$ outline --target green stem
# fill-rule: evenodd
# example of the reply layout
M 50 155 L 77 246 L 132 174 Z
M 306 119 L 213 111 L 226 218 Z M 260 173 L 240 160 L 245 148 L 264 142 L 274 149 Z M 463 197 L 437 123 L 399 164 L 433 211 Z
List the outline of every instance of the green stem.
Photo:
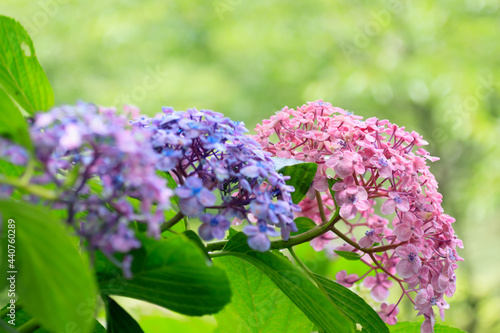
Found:
M 339 230 L 333 226 L 332 225 L 331 229 L 334 233 L 349 244 L 355 248 L 359 250 L 361 250 L 361 247 L 355 242 L 345 235 Z
M 310 270 L 308 268 L 298 257 L 295 253 L 293 249 L 294 248 L 289 247 L 288 250 L 294 259 L 295 261 L 310 278 L 314 281 L 317 286 L 324 294 L 328 296 L 328 294 L 321 283 L 319 281 L 316 277 L 314 273 Z
M 35 167 L 35 163 L 34 159 L 30 159 L 28 162 L 27 166 L 24 173 L 20 179 L 19 180 L 20 184 L 27 185 L 29 184 L 29 180 L 30 180 L 34 172 Z
M 309 241 L 323 234 L 328 231 L 332 225 L 342 218 L 339 216 L 334 216 L 331 221 L 325 224 L 320 225 L 301 234 L 294 236 L 290 237 L 287 241 L 283 240 L 277 240 L 271 242 L 271 249 L 278 249 L 289 248 L 296 245 Z M 225 244 L 229 241 L 222 241 L 205 244 L 209 252 L 222 250 Z
M 179 222 L 184 218 L 184 215 L 180 212 L 178 212 L 174 217 L 165 223 L 161 226 L 161 232 L 163 232 L 169 229 Z
M 35 321 L 34 317 L 27 322 L 25 323 L 18 329 L 19 333 L 29 333 L 33 332 L 39 328 L 41 326 Z
M 322 223 L 325 224 L 327 223 L 327 219 L 325 213 L 320 192 L 316 191 L 315 195 L 319 210 Z
M 47 189 L 41 186 L 32 184 L 24 184 L 20 179 L 4 178 L 0 178 L 0 184 L 10 185 L 20 189 L 24 190 L 41 198 L 49 200 L 54 200 L 58 198 L 58 196 L 56 192 Z

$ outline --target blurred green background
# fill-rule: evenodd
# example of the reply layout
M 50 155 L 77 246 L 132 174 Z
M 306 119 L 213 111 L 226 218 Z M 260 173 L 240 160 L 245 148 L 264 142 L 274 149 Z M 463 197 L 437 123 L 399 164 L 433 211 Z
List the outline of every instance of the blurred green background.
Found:
M 495 0 L 399 1 L 270 1 L 218 0 L 214 1 L 144 0 L 102 1 L 96 0 L 1 0 L 0 13 L 18 19 L 32 36 L 39 59 L 55 91 L 56 103 L 73 103 L 79 99 L 103 105 L 135 104 L 148 114 L 159 113 L 161 106 L 172 106 L 179 110 L 193 107 L 215 109 L 235 119 L 244 121 L 250 129 L 285 105 L 292 107 L 320 98 L 365 117 L 377 116 L 419 132 L 431 143 L 429 150 L 442 159 L 431 166 L 443 192 L 445 212 L 457 218 L 455 229 L 467 247 L 459 253 L 467 260 L 460 265 L 458 291 L 451 300 L 446 323 L 473 332 L 500 332 L 500 185 L 500 2 Z M 122 302 L 149 332 L 211 332 L 216 327 L 213 318 L 190 319 L 136 302 Z M 310 267 L 335 273 L 332 267 L 343 263 L 328 263 L 323 254 L 314 254 L 306 244 L 300 250 Z M 413 320 L 413 311 L 403 311 L 400 320 Z M 186 323 L 180 326 L 168 318 L 178 318 Z

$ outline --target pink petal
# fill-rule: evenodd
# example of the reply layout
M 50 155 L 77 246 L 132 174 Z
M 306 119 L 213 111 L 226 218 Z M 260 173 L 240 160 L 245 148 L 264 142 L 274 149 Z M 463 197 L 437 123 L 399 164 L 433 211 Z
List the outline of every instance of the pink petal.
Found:
M 365 189 L 361 187 L 358 187 L 357 196 L 359 201 L 364 200 L 366 200 L 368 197 L 368 195 Z
M 316 176 L 313 183 L 313 188 L 318 191 L 321 192 L 328 190 L 329 186 L 327 178 L 325 176 L 319 175 L 320 176 Z
M 363 283 L 363 285 L 367 288 L 372 288 L 377 284 L 377 280 L 376 277 L 372 276 L 367 276 L 369 277 L 366 277 Z
M 345 160 L 347 159 L 343 159 L 334 169 L 337 174 L 342 178 L 345 178 L 353 174 L 353 167 L 352 162 L 348 161 Z
M 397 263 L 396 267 L 396 271 L 399 276 L 405 279 L 410 277 L 414 275 L 415 273 L 413 269 L 413 263 L 408 260 L 404 259 L 402 259 Z
M 370 294 L 373 299 L 378 302 L 381 302 L 385 300 L 389 295 L 389 290 L 387 289 L 381 285 L 377 285 L 372 289 Z
M 407 212 L 409 209 L 409 203 L 407 198 L 402 198 L 402 202 L 396 205 L 399 210 L 403 212 Z
M 390 199 L 388 199 L 382 204 L 381 209 L 381 213 L 385 215 L 387 215 L 392 214 L 395 210 L 395 204 L 394 200 Z
M 403 223 L 404 224 L 399 224 L 395 229 L 395 233 L 398 240 L 402 241 L 406 241 L 410 239 L 412 234 L 412 230 L 411 229 L 408 225 Z
M 370 238 L 369 236 L 363 236 L 359 241 L 359 246 L 363 248 L 370 248 L 374 243 Z
M 387 167 L 383 167 L 379 169 L 378 168 L 379 175 L 383 178 L 387 178 L 391 176 L 392 172 L 389 167 L 385 166 Z
M 361 201 L 357 201 L 355 205 L 359 211 L 364 211 L 369 209 L 370 208 L 371 208 L 370 202 L 367 200 L 359 200 Z
M 353 218 L 356 216 L 357 212 L 357 207 L 352 204 L 345 204 L 341 207 L 340 212 L 340 216 L 348 220 Z

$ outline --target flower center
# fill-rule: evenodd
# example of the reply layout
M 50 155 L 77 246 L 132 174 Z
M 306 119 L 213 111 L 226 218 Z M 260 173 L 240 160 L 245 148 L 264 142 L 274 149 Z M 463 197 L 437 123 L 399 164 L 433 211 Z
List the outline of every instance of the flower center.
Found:
M 357 202 L 358 200 L 357 195 L 352 194 L 354 195 L 349 195 L 348 197 L 348 201 L 353 204 Z
M 408 255 L 409 261 L 414 262 L 416 260 L 417 256 L 417 255 L 412 252 L 411 251 Z
M 401 204 L 402 202 L 402 201 L 401 197 L 397 196 L 393 199 L 396 204 Z

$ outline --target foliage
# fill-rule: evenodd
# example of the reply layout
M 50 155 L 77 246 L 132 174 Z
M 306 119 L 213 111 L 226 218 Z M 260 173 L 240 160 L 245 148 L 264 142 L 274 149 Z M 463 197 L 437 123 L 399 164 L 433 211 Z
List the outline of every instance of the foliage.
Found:
M 237 113 L 232 117 L 251 121 L 252 123 L 258 119 L 267 117 L 268 112 L 259 115 L 262 117 L 256 117 L 254 112 L 244 112 L 249 110 L 271 110 L 281 105 L 283 99 L 289 101 L 288 103 L 299 104 L 302 99 L 314 99 L 321 95 L 331 98 L 328 93 L 325 94 L 325 87 L 331 83 L 328 77 L 337 77 L 337 75 L 325 75 L 325 77 L 311 78 L 303 81 L 313 82 L 307 85 L 291 84 L 291 82 L 303 77 L 304 74 L 286 69 L 293 69 L 298 67 L 293 65 L 294 62 L 300 62 L 304 68 L 304 72 L 308 73 L 322 72 L 322 70 L 328 67 L 328 61 L 307 61 L 311 57 L 325 59 L 335 52 L 330 52 L 331 46 L 326 45 L 318 50 L 317 46 L 322 43 L 315 44 L 315 52 L 303 52 L 304 49 L 300 43 L 309 38 L 298 36 L 299 43 L 296 43 L 295 47 L 300 48 L 300 52 L 289 52 L 291 56 L 287 57 L 277 65 L 276 62 L 267 61 L 252 62 L 246 61 L 245 70 L 248 70 L 250 74 L 247 79 L 240 79 L 241 86 L 236 86 L 227 82 L 231 82 L 228 78 L 238 74 L 239 66 L 229 65 L 227 67 L 228 60 L 243 59 L 240 53 L 242 51 L 244 56 L 248 55 L 248 50 L 245 49 L 255 47 L 251 44 L 256 41 L 250 36 L 250 43 L 244 43 L 248 45 L 242 46 L 243 44 L 235 44 L 240 47 L 227 48 L 226 46 L 230 44 L 234 46 L 235 40 L 225 40 L 219 37 L 222 36 L 222 30 L 227 29 L 229 23 L 240 27 L 245 23 L 235 23 L 232 15 L 242 15 L 246 6 L 261 6 L 261 4 L 249 5 L 235 4 L 232 2 L 230 4 L 224 2 L 215 4 L 213 8 L 208 8 L 216 13 L 220 21 L 213 22 L 204 15 L 203 21 L 193 21 L 192 23 L 190 18 L 198 16 L 198 11 L 206 12 L 207 7 L 201 6 L 194 11 L 192 5 L 179 5 L 174 12 L 178 12 L 183 15 L 178 16 L 171 22 L 184 28 L 179 28 L 183 35 L 185 31 L 193 34 L 191 38 L 185 38 L 187 36 L 177 39 L 178 35 L 171 39 L 180 46 L 171 51 L 168 56 L 170 59 L 183 63 L 179 72 L 182 72 L 182 80 L 167 80 L 168 84 L 182 85 L 184 75 L 191 72 L 195 75 L 200 75 L 204 77 L 204 80 L 199 80 L 193 84 L 193 90 L 186 89 L 188 91 L 176 92 L 179 96 L 173 96 L 171 93 L 177 89 L 170 89 L 166 97 L 173 98 L 174 103 L 179 103 L 183 107 L 192 105 L 192 103 L 215 106 L 217 109 L 238 109 Z M 332 299 L 332 291 L 324 286 L 328 286 L 332 288 L 339 288 L 338 292 L 352 301 L 354 300 L 360 304 L 359 308 L 367 311 L 372 308 L 363 299 L 354 297 L 351 291 L 339 285 L 335 285 L 334 282 L 328 280 L 329 284 L 326 281 L 322 287 L 318 280 L 321 281 L 322 277 L 309 275 L 307 269 L 303 271 L 294 266 L 280 254 L 272 254 L 273 257 L 267 255 L 267 253 L 262 254 L 248 250 L 245 242 L 242 242 L 238 251 L 244 251 L 236 256 L 231 256 L 228 254 L 220 257 L 214 256 L 214 253 L 223 253 L 229 249 L 223 246 L 229 244 L 219 242 L 204 244 L 194 233 L 188 231 L 186 234 L 189 237 L 173 236 L 179 226 L 178 223 L 175 230 L 169 229 L 174 232 L 166 232 L 161 235 L 168 238 L 166 240 L 157 240 L 147 239 L 141 232 L 141 227 L 133 233 L 137 233 L 137 239 L 139 239 L 144 247 L 133 251 L 133 257 L 138 259 L 132 261 L 132 280 L 125 280 L 121 274 L 121 270 L 117 269 L 117 262 L 110 262 L 111 258 L 106 259 L 97 251 L 96 271 L 99 267 L 105 267 L 105 272 L 113 272 L 111 274 L 116 280 L 110 282 L 115 289 L 106 289 L 109 290 L 115 290 L 115 293 L 118 294 L 137 297 L 137 286 L 154 286 L 150 288 L 151 297 L 138 296 L 140 298 L 151 301 L 182 313 L 195 314 L 190 307 L 184 308 L 182 306 L 173 305 L 159 298 L 161 293 L 160 288 L 165 281 L 175 281 L 175 277 L 183 280 L 191 274 L 191 278 L 194 274 L 192 274 L 195 271 L 207 272 L 211 270 L 213 272 L 220 272 L 217 274 L 210 275 L 214 280 L 211 281 L 201 281 L 201 289 L 194 292 L 193 290 L 181 289 L 175 291 L 189 295 L 199 292 L 200 296 L 207 292 L 207 295 L 219 295 L 211 288 L 219 287 L 219 290 L 225 289 L 222 295 L 228 296 L 228 291 L 231 287 L 234 295 L 235 285 L 245 284 L 245 277 L 240 276 L 233 271 L 234 267 L 229 268 L 224 264 L 218 264 L 219 259 L 221 262 L 229 259 L 239 267 L 243 265 L 248 272 L 252 272 L 252 276 L 259 276 L 266 281 L 265 288 L 271 288 L 273 290 L 279 288 L 280 283 L 283 283 L 274 271 L 262 266 L 262 258 L 266 259 L 263 261 L 280 267 L 286 267 L 285 271 L 289 270 L 298 277 L 290 283 L 297 283 L 297 281 L 301 281 L 307 285 L 309 289 L 306 289 L 315 295 L 321 295 L 323 293 L 323 296 L 318 296 L 319 303 L 324 302 L 324 297 L 326 295 Z M 386 75 L 389 70 L 382 66 L 374 68 L 373 71 L 364 70 L 363 74 L 346 75 L 345 70 L 339 70 L 342 71 L 339 75 L 343 75 L 351 79 L 345 87 L 338 89 L 340 97 L 336 102 L 352 103 L 353 109 L 361 110 L 362 113 L 370 114 L 379 112 L 384 109 L 385 115 L 391 115 L 391 119 L 397 119 L 397 122 L 408 123 L 407 118 L 410 117 L 408 114 L 396 113 L 397 111 L 386 111 L 389 101 L 402 108 L 422 111 L 422 115 L 425 111 L 427 115 L 431 115 L 430 117 L 426 116 L 421 118 L 438 125 L 439 126 L 448 125 L 447 120 L 440 119 L 432 119 L 432 113 L 428 110 L 445 109 L 451 102 L 444 94 L 443 102 L 437 103 L 439 89 L 434 87 L 439 86 L 438 83 L 432 83 L 432 79 L 419 77 L 421 71 L 414 71 L 415 66 L 407 66 L 408 58 L 412 59 L 423 52 L 418 47 L 412 47 L 416 55 L 404 59 L 403 65 L 400 63 L 395 65 L 402 69 L 398 75 Z M 60 100 L 73 101 L 76 97 L 81 98 L 82 95 L 93 96 L 89 99 L 96 100 L 101 104 L 111 104 L 109 101 L 109 96 L 113 96 L 113 93 L 105 95 L 101 85 L 104 84 L 105 80 L 94 80 L 95 77 L 92 77 L 92 85 L 95 85 L 91 89 L 82 89 L 79 85 L 78 88 L 72 87 L 66 83 L 65 85 L 57 84 L 55 86 L 61 86 L 62 88 L 55 91 Z M 0 103 L 1 107 L 9 110 L 1 112 L 4 115 L 13 115 L 13 123 L 17 125 L 13 127 L 0 125 L 0 133 L 5 138 L 26 146 L 30 145 L 30 141 L 25 139 L 29 137 L 25 124 L 19 120 L 19 113 L 17 106 L 11 104 L 16 99 L 12 96 L 5 103 Z M 328 326 L 328 320 L 335 318 L 335 315 L 329 316 L 327 315 L 326 318 L 319 318 L 312 313 L 308 307 L 310 305 L 307 301 L 305 305 L 296 299 L 301 297 L 300 293 L 291 293 L 289 289 L 282 291 L 282 294 L 275 293 L 280 296 L 275 299 L 284 299 L 288 309 L 294 313 L 298 313 L 296 324 L 304 323 L 304 327 L 307 327 L 304 317 L 312 317 L 319 328 Z M 237 299 L 233 296 L 232 300 L 223 311 L 216 315 L 216 318 L 225 318 L 228 321 L 224 323 L 227 325 L 232 321 L 229 320 L 234 320 L 236 326 L 238 322 L 242 327 L 246 327 L 251 332 L 253 329 L 258 330 L 254 324 L 259 322 L 260 315 L 266 314 L 257 312 L 257 320 L 233 316 L 229 319 L 227 314 L 229 311 L 236 312 L 234 309 L 241 309 L 241 302 L 249 302 L 250 298 L 241 297 Z M 301 242 L 306 242 L 319 235 L 319 227 L 312 220 L 305 220 L 305 217 L 300 217 L 294 221 L 297 228 L 295 232 L 292 229 L 290 240 L 292 243 L 300 240 Z M 308 21 L 321 14 L 315 11 L 320 10 L 320 12 L 330 9 L 326 4 L 316 6 L 301 7 L 301 5 L 285 5 L 285 8 L 289 11 L 303 12 L 304 21 L 312 24 L 301 24 L 303 32 L 308 37 L 312 34 L 310 29 L 314 29 L 315 25 Z M 360 48 L 347 41 L 350 48 L 339 49 L 350 53 L 348 57 L 350 61 L 357 64 L 364 64 L 359 67 L 366 69 L 367 62 L 363 60 L 368 54 L 376 54 L 372 48 L 377 48 L 379 36 L 371 40 L 369 48 Z M 415 33 L 415 27 L 409 27 L 414 20 L 406 11 L 402 13 L 394 13 L 389 23 L 389 29 L 385 25 L 383 27 L 382 37 L 385 37 L 387 33 L 390 38 L 390 29 L 396 25 L 405 29 L 401 29 L 401 33 Z M 48 191 L 54 190 L 48 184 L 42 188 L 34 186 L 36 184 L 18 183 L 21 186 L 10 186 L 10 190 L 14 191 L 12 197 L 15 198 L 28 198 L 28 193 L 53 193 Z M 186 267 L 186 271 L 182 274 L 177 270 L 179 268 L 165 269 L 165 263 L 171 263 L 169 260 L 175 259 L 175 257 L 166 258 L 164 255 L 170 251 L 180 258 L 192 258 L 196 265 L 191 265 L 191 261 L 188 260 L 190 264 L 181 265 L 179 267 Z M 148 263 L 149 268 L 154 267 L 155 273 L 155 279 L 158 278 L 161 280 L 157 285 L 154 282 L 149 284 L 141 280 L 142 269 L 147 266 L 139 267 L 138 262 Z M 292 191 L 292 197 L 298 193 L 303 197 L 306 195 L 307 189 L 310 187 L 311 180 L 305 180 L 302 182 L 294 177 L 291 180 L 296 183 L 292 185 L 297 188 L 294 194 Z M 160 95 L 163 100 L 165 95 L 153 93 L 150 91 L 146 93 L 152 98 L 140 101 L 132 97 L 132 101 L 112 101 L 114 104 L 123 102 L 131 102 L 135 104 L 158 105 L 158 101 L 155 101 L 155 95 Z M 63 63 L 59 67 L 55 67 L 53 60 L 50 60 L 48 68 L 49 77 L 56 77 L 55 73 L 61 70 L 67 69 L 66 65 Z M 288 248 L 287 240 L 276 240 L 272 238 L 270 244 L 271 249 Z M 204 60 L 212 62 L 215 65 L 211 67 L 200 61 L 200 54 L 197 52 L 189 52 L 193 47 L 197 50 L 203 50 L 203 54 L 209 56 Z M 361 322 L 361 318 L 366 318 L 366 312 L 356 311 L 357 309 L 348 313 L 355 314 L 351 316 L 353 318 L 353 322 Z M 281 53 L 273 45 L 276 45 L 275 41 L 269 45 L 270 47 L 266 49 L 270 50 L 271 59 L 279 56 L 281 60 Z M 7 165 L 6 168 L 2 168 L 2 176 L 5 175 L 13 177 L 12 165 L 2 161 L 2 166 Z M 453 145 L 458 145 L 454 132 L 448 133 L 448 148 L 452 147 L 453 152 Z M 113 303 L 114 313 L 116 315 L 118 312 L 123 318 L 128 318 L 125 310 L 115 303 Z M 177 188 L 176 178 L 167 173 L 167 179 L 169 187 Z M 366 89 L 363 87 L 371 84 L 371 82 L 377 82 L 377 85 L 373 84 L 373 86 L 382 87 L 374 89 L 373 94 L 366 94 Z M 476 135 L 475 133 L 470 136 L 472 139 L 471 146 L 479 143 L 485 143 L 480 140 L 487 140 Z M 268 16 L 278 15 L 271 12 L 269 13 L 265 10 L 264 13 L 255 12 L 251 14 L 245 14 L 245 18 L 252 17 L 252 15 L 262 16 L 263 14 Z M 274 27 L 271 27 L 265 24 L 258 29 L 266 29 L 271 32 L 269 34 L 270 37 L 265 40 L 273 40 Z M 205 97 L 210 96 L 209 103 L 198 103 L 201 99 L 206 100 L 206 98 L 200 97 L 200 93 L 204 89 L 207 92 Z M 450 161 L 455 161 L 455 159 L 449 159 L 451 153 L 445 152 L 445 161 L 443 161 L 444 165 L 450 167 Z M 175 206 L 176 211 L 167 212 L 164 214 L 172 221 L 172 217 L 180 211 Z M 417 124 L 425 133 L 428 129 L 434 127 L 429 124 L 423 125 L 423 120 L 421 124 Z M 194 218 L 185 222 L 187 225 L 203 225 Z M 125 64 L 128 60 L 125 60 L 127 57 L 116 57 L 113 60 L 117 66 L 120 62 L 125 61 Z M 404 330 L 411 326 L 420 326 L 420 324 L 411 324 L 410 326 L 401 326 L 402 322 L 394 327 L 397 331 L 398 327 Z M 352 98 L 364 90 L 365 95 L 370 96 L 363 99 Z M 220 304 L 229 302 L 228 297 L 223 300 L 224 297 L 213 299 L 216 304 L 219 300 Z M 349 256 L 347 253 L 351 253 L 350 256 L 355 255 L 353 252 L 337 251 L 336 253 L 341 256 Z M 346 27 L 342 25 L 346 22 L 338 19 L 339 31 L 345 30 Z M 215 264 L 224 270 L 216 270 L 218 267 L 211 267 L 210 256 L 213 256 Z M 334 38 L 342 40 L 347 38 L 348 34 L 340 33 Z M 349 7 L 343 7 L 340 5 L 339 15 L 349 11 Z M 276 21 L 276 29 L 284 29 L 285 27 L 280 25 L 287 21 Z M 36 319 L 45 326 L 46 321 L 42 322 L 40 314 L 33 314 Z M 104 62 L 98 65 L 101 69 L 112 71 L 109 67 L 104 67 Z M 110 21 L 119 21 L 120 18 L 111 14 Z M 425 98 L 425 88 L 431 91 L 430 97 Z M 486 120 L 475 116 L 475 121 L 487 123 Z M 66 54 L 66 61 L 74 55 L 71 54 L 76 51 L 69 51 L 69 54 Z M 116 85 L 105 84 L 112 87 L 110 89 L 122 89 L 118 87 L 121 83 Z M 447 62 L 440 62 L 435 68 L 440 66 L 446 68 Z M 174 205 L 178 203 L 173 201 L 180 198 L 173 196 L 169 198 Z M 462 120 L 463 113 L 454 118 L 457 122 Z M 334 86 L 341 87 L 338 79 L 332 79 L 335 82 Z M 202 65 L 200 68 L 193 68 L 191 64 L 196 63 Z M 442 175 L 438 165 L 438 174 L 446 179 L 449 175 Z M 119 262 L 124 259 L 119 254 L 115 259 Z M 150 250 L 157 246 L 163 250 L 153 250 L 153 255 Z M 381 77 L 387 80 L 378 86 Z M 250 263 L 241 259 L 243 256 L 254 263 Z M 129 204 L 136 209 L 139 203 Z M 159 44 L 158 43 L 152 44 L 149 40 L 146 43 L 150 46 Z M 371 72 L 373 74 L 368 79 L 365 74 Z M 429 60 L 432 61 L 433 58 L 435 63 L 438 56 L 436 55 Z M 286 80 L 288 75 L 294 78 L 294 80 Z M 400 97 L 410 93 L 410 98 Z M 338 215 L 339 211 L 330 213 L 334 216 Z M 217 275 L 218 285 L 215 285 L 215 275 Z M 411 5 L 416 6 L 418 10 L 422 11 L 420 5 Z M 445 181 L 445 190 L 449 192 L 448 186 Z M 436 332 L 443 328 L 436 325 Z M 480 55 L 487 53 L 483 50 L 478 52 Z M 359 258 L 351 258 L 356 260 L 351 263 L 359 262 Z M 167 287 L 167 290 L 174 290 L 173 286 Z M 276 8 L 275 5 L 265 5 L 271 8 Z M 364 106 L 369 106 L 373 109 L 369 111 Z M 57 7 L 57 10 L 65 11 L 66 9 Z M 65 220 L 67 217 L 63 212 L 62 219 Z M 345 313 L 346 311 L 341 305 L 339 308 Z M 179 73 L 172 73 L 179 79 Z M 380 320 L 374 320 L 370 323 L 378 323 Z M 436 135 L 433 134 L 430 137 L 435 140 Z M 346 269 L 335 264 L 338 269 Z M 150 37 L 156 34 L 143 34 Z M 457 158 L 463 160 L 463 156 L 459 155 Z M 274 68 L 273 71 L 266 71 L 266 69 Z M 104 295 L 105 287 L 100 290 Z M 152 6 L 149 3 L 142 8 L 149 8 L 145 6 Z M 220 71 L 220 67 L 229 72 Z M 134 13 L 134 18 L 141 16 Z M 279 320 L 281 313 L 278 313 L 277 320 Z M 319 33 L 321 37 L 326 31 Z M 164 79 L 161 77 L 157 81 L 162 81 Z M 363 15 L 368 15 L 368 12 L 360 14 Z M 33 31 L 32 25 L 28 30 Z M 485 62 L 484 69 L 489 63 Z M 281 10 L 279 11 L 279 16 L 282 16 Z M 153 31 L 156 23 L 151 27 Z M 399 81 L 403 77 L 403 84 Z M 85 218 L 84 214 L 78 218 Z M 204 28 L 210 25 L 211 29 Z M 166 52 L 157 52 L 164 55 Z M 240 239 L 243 235 L 237 234 Z M 329 310 L 332 315 L 335 311 Z M 453 80 L 462 82 L 466 80 Z M 475 154 L 480 154 L 481 152 L 476 151 Z M 273 278 L 269 277 L 266 274 L 272 275 Z M 445 78 L 450 82 L 450 77 Z M 190 300 L 185 303 L 195 302 Z M 108 324 L 108 329 L 113 326 Z M 325 21 L 331 21 L 325 17 Z M 450 25 L 450 19 L 446 25 Z M 207 81 L 215 84 L 207 84 Z M 103 272 L 97 272 L 97 276 Z M 258 294 L 259 290 L 257 287 L 256 293 Z M 260 297 L 262 297 L 262 291 L 260 291 Z M 108 321 L 112 314 L 108 315 Z M 379 325 L 376 329 L 382 329 Z M 464 75 L 473 76 L 469 73 Z M 269 92 L 273 91 L 272 97 Z M 463 184 L 464 180 L 458 181 Z M 127 80 L 120 80 L 125 83 Z M 205 221 L 205 224 L 212 221 Z M 288 283 L 283 286 L 290 286 Z M 370 327 L 362 324 L 363 327 Z M 287 31 L 297 31 L 288 29 Z M 314 43 L 312 38 L 310 43 Z M 259 71 L 257 67 L 262 67 Z M 217 91 L 218 93 L 213 93 L 212 91 Z M 16 102 L 22 106 L 21 102 Z M 22 170 L 23 168 L 18 168 L 17 170 Z M 324 239 L 326 243 L 329 239 Z M 88 244 L 84 244 L 84 249 Z M 258 262 L 255 258 L 260 258 Z M 118 283 L 118 288 L 114 282 Z M 219 93 L 223 90 L 224 94 Z M 331 189 L 333 184 L 328 187 Z M 53 257 L 57 260 L 58 256 Z M 376 313 L 372 310 L 371 314 Z M 301 56 L 295 56 L 300 53 Z M 363 293 L 363 290 L 357 291 Z M 271 316 L 271 322 L 274 317 Z M 50 318 L 44 319 L 50 321 Z M 224 327 L 222 324 L 220 330 Z M 159 61 L 157 57 L 155 61 Z M 46 97 L 49 101 L 50 97 Z M 357 100 L 353 104 L 352 101 Z M 465 170 L 465 169 L 457 169 L 457 170 Z M 328 234 L 324 234 L 326 238 Z M 147 292 L 143 292 L 146 296 Z M 87 78 L 82 78 L 85 81 Z M 301 190 L 300 187 L 306 190 Z M 294 246 L 300 243 L 293 244 Z M 297 254 L 300 251 L 297 249 Z M 142 327 L 142 322 L 139 320 Z M 135 327 L 131 324 L 130 327 Z M 263 72 L 267 74 L 262 75 Z M 102 101 L 108 99 L 106 102 Z M 332 193 L 331 197 L 335 195 Z M 178 220 L 177 222 L 185 220 Z M 30 49 L 34 52 L 33 48 Z M 482 113 L 484 110 L 481 108 Z M 445 37 L 451 39 L 451 37 Z M 26 166 L 29 169 L 29 165 Z M 475 177 L 481 177 L 477 175 Z M 251 236 L 255 234 L 249 234 Z

